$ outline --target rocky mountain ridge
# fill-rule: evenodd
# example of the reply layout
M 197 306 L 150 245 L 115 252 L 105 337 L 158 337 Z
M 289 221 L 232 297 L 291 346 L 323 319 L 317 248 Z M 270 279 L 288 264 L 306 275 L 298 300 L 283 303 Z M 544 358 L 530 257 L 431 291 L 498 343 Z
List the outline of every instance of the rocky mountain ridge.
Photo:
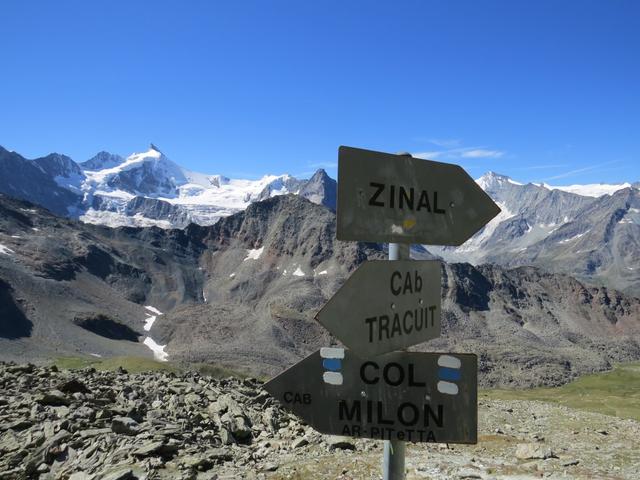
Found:
M 520 185 L 512 182 L 506 177 L 493 174 L 484 177 L 478 181 L 504 210 L 469 241 L 458 248 L 425 246 L 430 252 L 448 261 L 466 261 L 474 264 L 495 263 L 508 267 L 534 265 L 549 271 L 569 274 L 589 283 L 610 286 L 640 298 L 640 259 L 637 246 L 640 242 L 640 189 L 630 186 L 596 197 L 587 197 L 555 189 L 551 190 L 535 184 Z
M 215 363 L 261 374 L 273 374 L 319 348 L 334 342 L 312 317 L 358 265 L 368 259 L 386 258 L 380 245 L 335 241 L 335 213 L 293 194 L 251 204 L 246 210 L 225 218 L 212 226 L 190 225 L 184 229 L 100 227 L 58 217 L 38 207 L 2 196 L 0 202 L 0 285 L 6 314 L 0 317 L 0 351 L 3 358 L 41 359 L 64 355 L 95 356 L 153 356 L 178 362 Z M 448 264 L 443 267 L 443 336 L 418 348 L 476 353 L 480 356 L 480 380 L 483 385 L 557 385 L 583 373 L 608 369 L 613 362 L 640 358 L 640 300 L 605 288 L 587 286 L 565 275 L 546 273 L 530 266 L 511 269 L 490 265 Z

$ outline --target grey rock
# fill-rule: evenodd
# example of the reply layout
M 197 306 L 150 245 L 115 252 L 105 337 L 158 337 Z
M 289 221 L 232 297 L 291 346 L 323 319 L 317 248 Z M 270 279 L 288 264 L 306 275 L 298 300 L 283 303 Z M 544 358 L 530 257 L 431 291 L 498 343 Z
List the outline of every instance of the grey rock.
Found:
M 541 459 L 542 460 L 555 457 L 553 450 L 549 447 L 545 445 L 538 443 L 523 443 L 517 445 L 515 454 L 516 458 L 523 460 Z
M 139 424 L 134 419 L 127 417 L 115 417 L 111 424 L 111 429 L 114 433 L 128 435 L 137 435 L 139 432 Z
M 309 441 L 304 437 L 303 437 L 295 439 L 291 444 L 292 449 L 297 449 L 308 445 Z
M 356 448 L 355 440 L 349 437 L 346 437 L 330 435 L 324 438 L 325 443 L 326 443 L 331 451 L 336 449 L 343 450 L 355 450 Z
M 125 467 L 123 468 L 117 468 L 110 471 L 101 473 L 97 478 L 97 480 L 132 480 L 136 478 L 132 469 Z
M 57 390 L 53 390 L 53 391 L 36 396 L 35 401 L 43 405 L 52 406 L 66 406 L 71 403 L 69 399 L 61 392 Z

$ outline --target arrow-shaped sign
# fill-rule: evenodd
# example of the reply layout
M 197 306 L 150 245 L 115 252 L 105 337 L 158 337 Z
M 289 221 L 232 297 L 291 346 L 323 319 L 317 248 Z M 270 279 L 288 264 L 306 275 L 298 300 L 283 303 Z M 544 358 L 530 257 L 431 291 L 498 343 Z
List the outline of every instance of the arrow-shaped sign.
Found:
M 345 345 L 361 356 L 373 356 L 405 348 L 438 337 L 440 333 L 441 301 L 441 263 L 437 261 L 402 261 L 369 261 L 362 264 L 318 313 L 315 318 Z
M 264 388 L 286 407 L 321 433 L 380 439 L 418 442 L 477 443 L 477 356 L 468 354 L 405 352 L 397 352 L 372 359 L 361 359 L 350 351 L 339 348 L 324 348 L 309 356 L 267 383 Z
M 461 245 L 500 212 L 500 208 L 492 200 L 460 166 L 409 157 L 342 146 L 339 149 L 337 214 L 337 239 L 342 240 L 408 243 L 438 245 Z

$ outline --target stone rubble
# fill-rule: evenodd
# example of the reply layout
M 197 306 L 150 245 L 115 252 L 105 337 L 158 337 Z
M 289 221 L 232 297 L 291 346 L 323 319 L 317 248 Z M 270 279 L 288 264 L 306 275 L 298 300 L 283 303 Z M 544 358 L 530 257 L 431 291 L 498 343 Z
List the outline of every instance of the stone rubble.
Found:
M 287 412 L 261 388 L 261 383 L 253 379 L 216 379 L 191 372 L 177 374 L 164 372 L 129 374 L 125 371 L 65 370 L 49 367 L 0 363 L 0 479 L 75 480 L 175 479 L 194 480 L 267 479 L 380 479 L 381 441 L 321 435 Z M 635 446 L 640 435 L 639 422 L 539 402 L 479 399 L 479 441 L 478 445 L 408 444 L 407 449 L 407 480 L 575 478 L 635 479 L 640 469 L 640 453 Z

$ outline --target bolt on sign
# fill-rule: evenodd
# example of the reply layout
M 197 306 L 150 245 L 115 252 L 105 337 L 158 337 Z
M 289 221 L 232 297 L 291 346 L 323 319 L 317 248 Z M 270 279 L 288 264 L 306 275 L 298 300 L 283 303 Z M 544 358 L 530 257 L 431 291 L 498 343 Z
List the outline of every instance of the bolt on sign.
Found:
M 344 240 L 378 242 L 390 242 L 458 246 L 468 239 L 500 212 L 500 208 L 491 199 L 460 166 L 410 157 L 341 146 L 339 150 L 337 210 L 337 240 Z
M 459 443 L 477 443 L 477 356 L 470 354 L 396 352 L 372 358 L 360 358 L 350 351 L 340 348 L 322 348 L 268 382 L 264 388 L 285 406 L 321 433 L 357 437 L 415 442 Z
M 399 261 L 369 261 L 362 264 L 318 313 L 316 319 L 346 346 L 362 356 L 382 354 L 402 349 L 440 336 L 441 298 L 441 261 L 419 261 L 401 260 Z

